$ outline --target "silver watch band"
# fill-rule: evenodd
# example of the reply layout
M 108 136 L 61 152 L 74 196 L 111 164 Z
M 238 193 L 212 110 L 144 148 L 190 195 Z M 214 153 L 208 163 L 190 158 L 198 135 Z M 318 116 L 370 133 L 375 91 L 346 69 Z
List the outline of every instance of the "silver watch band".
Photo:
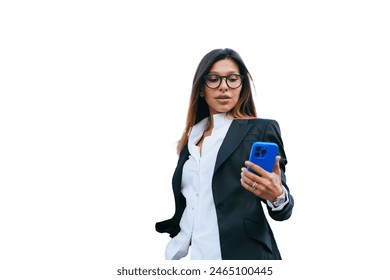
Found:
M 283 193 L 279 196 L 278 196 L 274 202 L 271 203 L 276 207 L 280 206 L 280 205 L 286 201 L 286 192 L 285 188 L 283 188 Z

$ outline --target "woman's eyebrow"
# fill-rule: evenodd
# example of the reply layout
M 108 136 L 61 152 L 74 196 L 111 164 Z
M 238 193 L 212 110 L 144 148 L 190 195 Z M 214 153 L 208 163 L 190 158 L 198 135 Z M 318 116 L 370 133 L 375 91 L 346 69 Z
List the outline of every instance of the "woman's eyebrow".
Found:
M 223 73 L 232 74 L 237 74 L 240 72 L 238 71 L 228 71 L 230 72 L 225 72 Z M 215 71 L 210 71 L 209 74 L 221 74 L 221 72 Z

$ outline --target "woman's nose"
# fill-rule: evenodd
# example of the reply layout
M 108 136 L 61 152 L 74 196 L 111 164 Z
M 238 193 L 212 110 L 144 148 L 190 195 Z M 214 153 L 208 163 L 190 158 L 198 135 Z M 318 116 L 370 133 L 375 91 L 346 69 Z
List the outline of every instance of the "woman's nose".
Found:
M 227 82 L 227 77 L 222 77 L 221 80 L 221 85 L 220 83 L 219 89 L 226 89 L 227 91 L 228 87 Z

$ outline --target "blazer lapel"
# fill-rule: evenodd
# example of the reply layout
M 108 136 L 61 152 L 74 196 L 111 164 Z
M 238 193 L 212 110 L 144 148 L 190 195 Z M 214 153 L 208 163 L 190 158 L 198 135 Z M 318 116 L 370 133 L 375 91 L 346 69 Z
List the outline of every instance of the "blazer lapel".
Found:
M 173 177 L 173 186 L 174 192 L 180 193 L 181 191 L 181 184 L 183 167 L 186 161 L 188 160 L 189 156 L 188 144 L 185 145 L 187 146 L 185 146 L 180 154 L 176 169 L 175 170 Z
M 252 126 L 247 120 L 234 120 L 231 125 L 227 133 L 218 153 L 215 167 L 214 174 L 222 164 L 233 152 L 239 145 L 243 139 L 247 134 Z

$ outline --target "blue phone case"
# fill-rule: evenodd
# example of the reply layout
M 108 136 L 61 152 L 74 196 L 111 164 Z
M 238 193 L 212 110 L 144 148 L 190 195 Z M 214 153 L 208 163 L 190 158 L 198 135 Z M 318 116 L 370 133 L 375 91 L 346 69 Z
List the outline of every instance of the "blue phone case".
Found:
M 253 142 L 251 150 L 249 160 L 250 161 L 260 166 L 264 169 L 269 172 L 272 172 L 273 170 L 277 154 L 278 154 L 278 148 L 277 144 L 270 142 Z M 248 171 L 255 172 L 249 168 L 248 167 Z

